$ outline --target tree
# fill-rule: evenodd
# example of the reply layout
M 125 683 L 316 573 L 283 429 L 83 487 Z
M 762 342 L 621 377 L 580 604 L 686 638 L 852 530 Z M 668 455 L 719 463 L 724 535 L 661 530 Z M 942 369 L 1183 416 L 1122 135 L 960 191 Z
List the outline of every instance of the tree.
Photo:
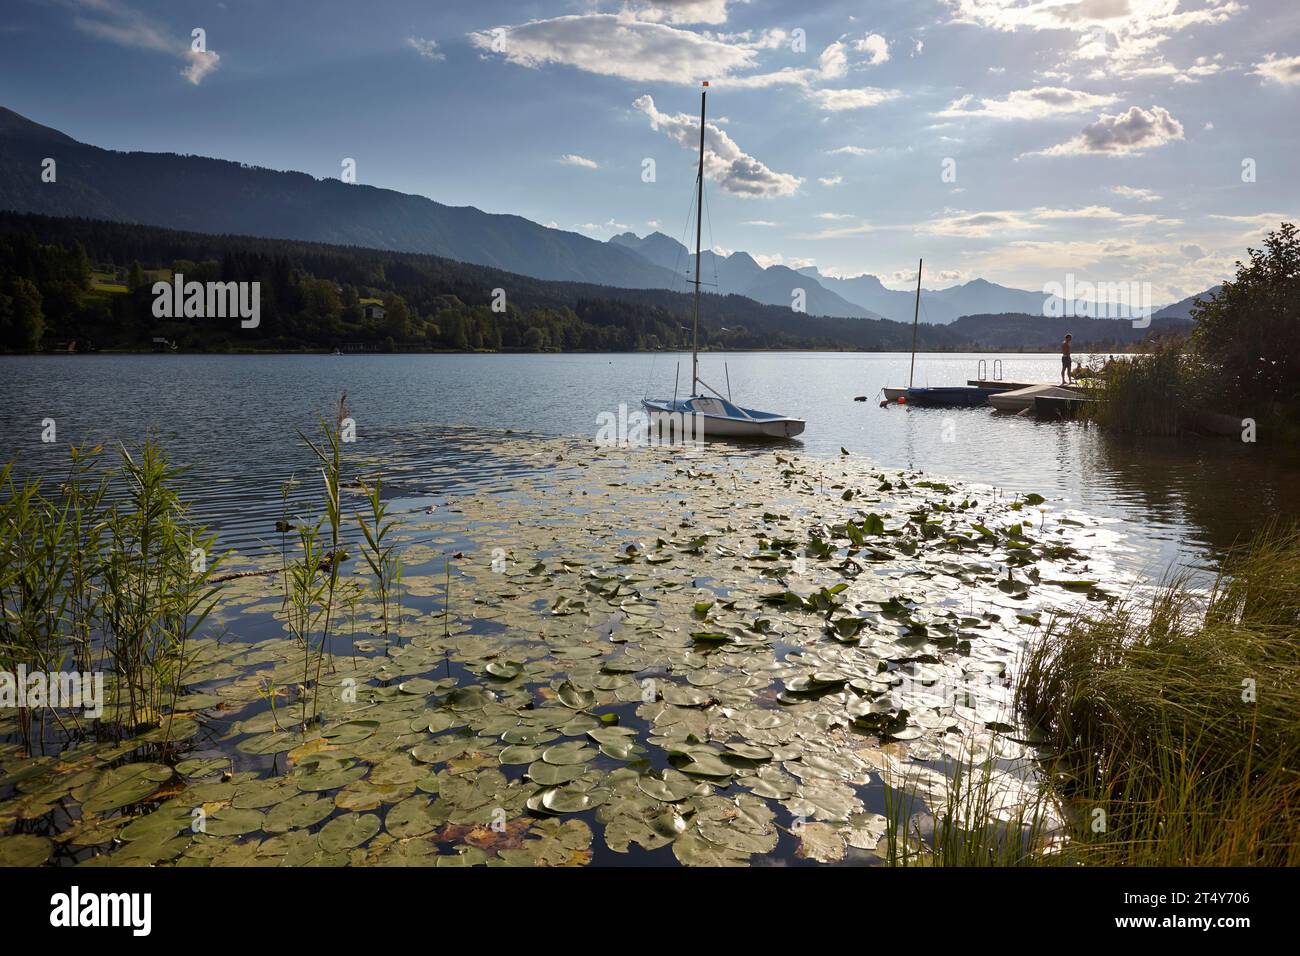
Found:
M 1238 262 L 1236 277 L 1193 308 L 1193 357 L 1211 399 L 1229 402 L 1234 408 L 1262 415 L 1271 413 L 1279 406 L 1300 406 L 1300 237 L 1294 224 L 1283 222 L 1278 230 L 1268 233 L 1262 250 L 1248 249 L 1249 263 Z
M 7 349 L 27 351 L 39 350 L 45 326 L 42 308 L 42 296 L 34 283 L 23 277 L 15 277 L 0 295 L 0 345 Z
M 385 329 L 389 337 L 397 341 L 403 341 L 409 339 L 411 335 L 411 315 L 408 305 L 401 296 L 394 293 L 384 297 L 385 321 Z

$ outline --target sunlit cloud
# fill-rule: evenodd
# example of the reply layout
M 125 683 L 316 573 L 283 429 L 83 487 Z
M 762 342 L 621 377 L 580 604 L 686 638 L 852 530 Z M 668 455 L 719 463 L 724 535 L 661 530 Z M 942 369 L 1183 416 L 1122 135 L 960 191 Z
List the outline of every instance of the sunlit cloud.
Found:
M 1288 86 L 1300 85 L 1300 56 L 1280 57 L 1270 53 L 1261 63 L 1257 64 L 1253 73 L 1263 78 L 1264 82 L 1271 82 Z
M 804 181 L 801 177 L 774 171 L 759 160 L 743 151 L 729 135 L 713 122 L 706 122 L 705 127 L 705 176 L 717 182 L 727 192 L 750 198 L 785 196 L 794 193 Z M 693 150 L 698 148 L 699 119 L 684 113 L 670 114 L 659 111 L 650 95 L 643 95 L 634 101 L 633 106 L 649 118 L 652 129 L 663 133 L 684 148 Z
M 1140 154 L 1149 150 L 1184 138 L 1183 125 L 1162 107 L 1154 106 L 1149 110 L 1134 106 L 1126 112 L 1114 115 L 1103 113 L 1096 122 L 1089 124 L 1076 138 L 1030 155 L 1058 156 L 1069 155 L 1103 155 L 1116 156 Z

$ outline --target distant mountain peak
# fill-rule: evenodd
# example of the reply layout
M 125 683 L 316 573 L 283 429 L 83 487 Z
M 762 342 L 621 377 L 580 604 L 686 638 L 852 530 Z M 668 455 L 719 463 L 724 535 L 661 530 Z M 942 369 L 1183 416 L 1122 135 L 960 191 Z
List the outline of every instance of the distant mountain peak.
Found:
M 59 131 L 35 122 L 8 108 L 0 107 L 0 135 L 17 139 L 65 144 L 77 144 L 76 140 Z

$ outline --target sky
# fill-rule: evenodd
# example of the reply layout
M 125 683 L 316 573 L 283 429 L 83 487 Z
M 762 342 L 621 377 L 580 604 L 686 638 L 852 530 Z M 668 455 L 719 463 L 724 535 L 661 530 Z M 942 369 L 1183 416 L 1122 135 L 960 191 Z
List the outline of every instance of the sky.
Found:
M 1287 0 L 650 0 L 528 2 L 488 0 L 5 0 L 0 15 L 0 104 L 85 142 L 109 148 L 199 154 L 333 178 L 353 158 L 357 181 L 530 219 L 597 238 L 658 230 L 688 242 L 701 82 L 709 80 L 706 244 L 723 252 L 746 250 L 763 264 L 812 265 L 829 275 L 876 274 L 892 288 L 907 289 L 923 256 L 927 289 L 979 278 L 1030 290 L 1066 280 L 1149 283 L 1155 303 L 1172 302 L 1232 276 L 1234 263 L 1281 221 L 1300 218 L 1300 1 Z

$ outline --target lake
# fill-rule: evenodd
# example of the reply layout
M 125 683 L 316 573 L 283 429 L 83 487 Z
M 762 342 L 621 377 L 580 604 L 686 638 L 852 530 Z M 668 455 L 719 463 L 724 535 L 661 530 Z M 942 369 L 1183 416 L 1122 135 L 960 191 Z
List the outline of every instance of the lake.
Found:
M 1118 442 L 1083 424 L 877 404 L 880 387 L 907 381 L 906 355 L 709 354 L 701 373 L 746 404 L 807 418 L 802 440 L 767 446 L 625 449 L 593 444 L 601 416 L 670 390 L 678 355 L 77 356 L 0 359 L 8 408 L 0 438 L 21 473 L 60 480 L 70 443 L 158 440 L 187 471 L 180 484 L 223 551 L 219 595 L 201 630 L 184 641 L 185 679 L 159 700 L 173 715 L 156 727 L 121 709 L 139 681 L 108 667 L 113 715 L 130 739 L 70 734 L 51 721 L 24 728 L 13 709 L 0 709 L 0 818 L 23 822 L 0 842 L 0 864 L 298 865 L 873 864 L 892 857 L 886 831 L 929 824 L 960 788 L 948 779 L 966 760 L 983 767 L 1002 810 L 1038 806 L 1038 764 L 1011 705 L 1019 662 L 1042 628 L 1156 582 L 1175 561 L 1208 570 L 1217 551 L 1277 514 L 1296 514 L 1297 471 L 1232 442 Z M 297 429 L 314 436 L 344 390 L 357 441 L 344 446 L 342 576 L 326 601 L 321 540 L 306 558 L 298 536 L 319 512 L 323 486 Z M 402 565 L 394 592 L 373 585 L 355 515 L 368 510 L 360 486 L 379 473 Z M 979 355 L 918 358 L 918 382 L 955 385 L 974 375 Z M 1047 380 L 1058 367 L 1053 355 L 1006 357 L 1006 379 Z M 135 561 L 131 538 L 97 552 L 96 562 Z M 1062 820 L 1049 805 L 1033 825 L 1054 833 Z M 189 564 L 155 598 L 184 592 Z
M 192 466 L 186 486 L 202 518 L 221 530 L 224 543 L 253 549 L 281 509 L 280 483 L 311 465 L 295 429 L 309 430 L 344 390 L 358 427 L 358 449 L 369 459 L 433 465 L 420 493 L 453 495 L 471 488 L 509 487 L 510 473 L 499 463 L 457 451 L 458 430 L 486 428 L 553 435 L 596 436 L 600 414 L 636 409 L 641 396 L 671 396 L 677 365 L 689 378 L 690 354 L 438 355 L 125 355 L 0 357 L 0 380 L 7 413 L 0 425 L 0 449 L 23 473 L 58 474 L 66 464 L 67 442 L 161 440 L 177 463 Z M 1222 439 L 1118 440 L 1085 425 L 1002 416 L 989 409 L 879 408 L 879 389 L 908 382 L 907 354 L 803 353 L 713 353 L 701 359 L 701 377 L 747 406 L 803 417 L 809 426 L 792 446 L 816 455 L 837 456 L 842 448 L 889 468 L 913 468 L 1019 493 L 1041 493 L 1055 510 L 1079 510 L 1113 523 L 1133 572 L 1158 577 L 1175 563 L 1201 565 L 1273 515 L 1300 516 L 1300 462 L 1271 460 L 1258 446 Z M 1060 375 L 1057 355 L 918 355 L 917 385 L 961 384 L 976 375 L 979 361 L 1001 359 L 1004 379 L 1054 382 Z M 58 444 L 41 444 L 41 421 L 55 419 Z M 718 455 L 766 454 L 764 449 L 717 445 Z

